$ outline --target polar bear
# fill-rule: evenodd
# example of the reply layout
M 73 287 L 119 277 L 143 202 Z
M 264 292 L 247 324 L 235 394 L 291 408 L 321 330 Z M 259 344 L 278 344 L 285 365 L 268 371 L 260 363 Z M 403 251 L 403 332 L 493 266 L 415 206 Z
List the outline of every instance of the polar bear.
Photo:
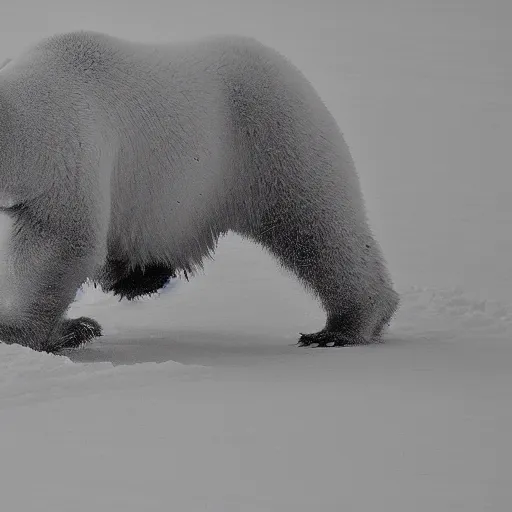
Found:
M 365 343 L 377 339 L 397 308 L 398 301 L 380 248 L 369 227 L 359 182 L 350 153 L 334 120 L 308 80 L 283 56 L 253 39 L 236 36 L 217 36 L 183 44 L 138 44 L 87 30 L 47 37 L 0 70 L 0 215 L 3 225 L 0 261 L 0 340 L 50 352 L 79 346 L 102 332 L 100 326 L 90 318 L 66 319 L 64 315 L 81 284 L 88 279 L 127 299 L 159 290 L 171 276 L 196 270 L 207 255 L 213 254 L 219 236 L 231 230 L 264 246 L 320 300 L 327 315 L 326 327 L 314 334 L 301 334 L 299 345 L 330 346 Z

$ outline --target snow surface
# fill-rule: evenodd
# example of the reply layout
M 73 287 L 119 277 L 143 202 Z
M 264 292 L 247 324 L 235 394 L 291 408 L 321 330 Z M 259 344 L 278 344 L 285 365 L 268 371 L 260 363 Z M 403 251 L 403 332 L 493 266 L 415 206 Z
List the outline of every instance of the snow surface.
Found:
M 50 0 L 26 10 L 12 2 L 0 18 L 0 59 L 14 56 L 21 47 L 43 35 L 81 26 L 137 39 L 162 40 L 229 31 L 252 35 L 282 50 L 307 73 L 340 123 L 356 160 L 374 229 L 381 241 L 402 296 L 402 306 L 383 344 L 337 349 L 296 348 L 297 333 L 317 330 L 325 320 L 319 306 L 263 250 L 231 235 L 222 240 L 214 260 L 191 282 L 175 282 L 158 297 L 127 304 L 86 286 L 72 306 L 70 315 L 89 315 L 101 322 L 107 334 L 87 347 L 58 357 L 34 352 L 22 347 L 0 345 L 0 511 L 45 511 L 325 511 L 509 511 L 512 507 L 512 271 L 512 213 L 509 139 L 512 132 L 511 5 L 507 0 L 426 2 L 400 0 L 287 2 L 188 1 L 172 3 L 147 0 L 140 6 L 107 0 L 84 2 Z

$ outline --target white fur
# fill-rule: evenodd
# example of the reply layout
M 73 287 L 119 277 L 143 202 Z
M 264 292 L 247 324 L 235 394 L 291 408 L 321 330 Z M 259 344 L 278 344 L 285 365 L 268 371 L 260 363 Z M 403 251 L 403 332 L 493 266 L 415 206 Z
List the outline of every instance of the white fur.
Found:
M 7 195 L 0 195 L 0 209 L 7 209 L 11 208 L 16 205 L 15 199 Z
M 16 282 L 15 265 L 10 242 L 12 235 L 14 221 L 11 217 L 4 213 L 0 213 L 0 314 L 11 316 L 17 312 L 23 307 L 23 303 L 20 299 L 20 290 Z
M 379 248 L 368 229 L 359 183 L 350 154 L 335 122 L 306 78 L 281 55 L 253 40 L 239 37 L 215 37 L 195 42 L 169 45 L 137 44 L 90 31 L 53 36 L 30 49 L 0 72 L 0 199 L 6 204 L 28 205 L 20 217 L 26 225 L 25 237 L 31 237 L 31 256 L 41 256 L 46 263 L 29 275 L 40 282 L 59 269 L 73 278 L 57 283 L 55 315 L 62 313 L 73 288 L 87 277 L 95 277 L 106 257 L 127 260 L 131 266 L 160 262 L 178 270 L 194 270 L 214 249 L 218 236 L 231 229 L 265 245 L 320 297 L 330 317 L 353 311 L 355 303 L 366 324 L 363 335 L 368 336 L 393 313 L 397 302 Z M 310 269 L 304 271 L 304 260 L 311 253 Z

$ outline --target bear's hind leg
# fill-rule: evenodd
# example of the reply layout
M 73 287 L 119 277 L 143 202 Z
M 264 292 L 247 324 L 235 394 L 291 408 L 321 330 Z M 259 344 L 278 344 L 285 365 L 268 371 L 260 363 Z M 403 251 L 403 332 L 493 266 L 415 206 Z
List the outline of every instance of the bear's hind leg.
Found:
M 327 314 L 327 321 L 324 329 L 316 333 L 300 335 L 299 345 L 342 346 L 369 343 L 379 338 L 383 328 L 390 320 L 398 304 L 398 296 L 392 287 L 378 246 L 371 234 L 364 219 L 349 210 L 339 212 L 332 208 L 317 207 L 314 200 L 306 204 L 301 203 L 300 195 L 296 195 L 296 201 L 291 207 L 284 205 L 268 213 L 255 225 L 240 232 L 249 236 L 271 251 L 284 266 L 292 271 L 320 300 Z M 324 198 L 320 204 L 329 204 L 330 198 Z M 332 198 L 334 205 L 337 198 Z

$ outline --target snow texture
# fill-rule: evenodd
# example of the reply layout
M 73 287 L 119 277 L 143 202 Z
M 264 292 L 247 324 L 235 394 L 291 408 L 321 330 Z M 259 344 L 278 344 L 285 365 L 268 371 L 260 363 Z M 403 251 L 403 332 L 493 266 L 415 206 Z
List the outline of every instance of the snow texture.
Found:
M 23 347 L 0 345 L 0 510 L 15 512 L 46 511 L 259 511 L 505 512 L 512 507 L 512 271 L 512 222 L 509 136 L 512 131 L 511 8 L 508 2 L 449 1 L 434 5 L 399 0 L 295 3 L 176 2 L 175 6 L 149 0 L 140 9 L 108 0 L 81 5 L 50 0 L 27 14 L 13 4 L 0 19 L 0 61 L 15 54 L 30 41 L 53 32 L 85 27 L 124 37 L 151 40 L 199 36 L 208 33 L 237 32 L 255 36 L 289 56 L 309 76 L 336 117 L 353 152 L 376 235 L 381 241 L 402 296 L 401 308 L 382 344 L 338 349 L 297 348 L 297 333 L 315 331 L 325 320 L 319 306 L 264 251 L 231 235 L 221 240 L 214 262 L 207 262 L 204 273 L 189 281 L 174 281 L 158 296 L 127 304 L 86 285 L 71 308 L 70 316 L 90 315 L 104 326 L 105 336 L 86 347 L 60 356 L 37 353 Z M 210 25 L 198 25 L 198 12 Z M 40 18 L 52 11 L 42 29 Z M 76 5 L 84 18 L 77 24 Z

